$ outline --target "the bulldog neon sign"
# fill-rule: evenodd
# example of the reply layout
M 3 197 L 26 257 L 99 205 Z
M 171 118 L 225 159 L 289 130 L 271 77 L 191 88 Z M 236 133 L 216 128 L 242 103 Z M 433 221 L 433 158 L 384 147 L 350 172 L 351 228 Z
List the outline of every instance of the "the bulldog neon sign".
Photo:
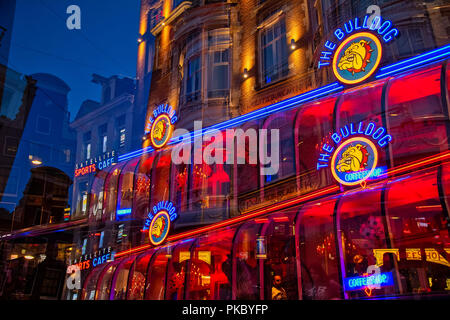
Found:
M 175 110 L 169 105 L 165 104 L 161 104 L 155 109 L 153 111 L 148 121 L 147 120 L 146 133 L 150 135 L 150 141 L 153 148 L 158 149 L 164 147 L 171 137 L 173 131 L 174 125 L 178 119 Z
M 144 225 L 143 230 L 148 230 L 150 243 L 156 246 L 162 243 L 166 238 L 170 230 L 171 222 L 175 220 L 178 216 L 175 206 L 171 202 L 167 201 L 161 201 L 156 205 L 154 206 L 152 211 L 149 213 Z
M 366 125 L 361 121 L 356 125 L 352 123 L 341 128 L 336 132 L 331 135 L 331 140 L 335 143 L 335 147 L 325 143 L 322 145 L 317 163 L 317 170 L 328 167 L 331 167 L 331 172 L 336 181 L 344 185 L 350 186 L 365 183 L 366 179 L 379 177 L 386 172 L 385 167 L 378 167 L 378 147 L 384 147 L 392 140 L 392 136 L 388 134 L 385 128 L 376 126 L 372 121 Z
M 318 63 L 318 69 L 332 65 L 333 72 L 338 80 L 345 84 L 354 84 L 359 83 L 369 78 L 377 69 L 380 63 L 382 55 L 382 42 L 387 43 L 399 34 L 398 29 L 394 28 L 392 22 L 388 20 L 383 20 L 381 16 L 376 16 L 370 21 L 368 14 L 361 20 L 357 18 L 352 19 L 345 23 L 343 28 L 337 28 L 333 34 L 334 38 L 324 42 L 324 50 L 321 51 Z

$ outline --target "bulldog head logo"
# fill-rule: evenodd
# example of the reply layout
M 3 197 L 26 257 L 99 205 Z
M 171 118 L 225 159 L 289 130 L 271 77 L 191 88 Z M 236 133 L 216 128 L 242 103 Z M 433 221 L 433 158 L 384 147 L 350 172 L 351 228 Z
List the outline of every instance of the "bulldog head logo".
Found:
M 347 70 L 353 74 L 365 71 L 365 68 L 370 61 L 373 50 L 371 47 L 371 41 L 367 41 L 363 39 L 358 41 L 354 42 L 345 50 L 344 55 L 340 59 L 338 63 L 338 68 L 341 70 Z
M 161 236 L 163 233 L 165 226 L 166 222 L 165 218 L 161 216 L 162 217 L 157 218 L 157 219 L 154 223 L 152 229 L 152 236 L 154 236 L 157 238 L 161 237 Z
M 366 169 L 369 154 L 366 147 L 358 143 L 355 146 L 351 145 L 342 153 L 341 158 L 336 165 L 336 169 L 340 172 L 355 172 Z
M 158 140 L 161 140 L 165 135 L 167 128 L 167 124 L 164 122 L 166 121 L 160 120 L 162 121 L 158 121 L 155 125 L 153 133 L 153 137 Z

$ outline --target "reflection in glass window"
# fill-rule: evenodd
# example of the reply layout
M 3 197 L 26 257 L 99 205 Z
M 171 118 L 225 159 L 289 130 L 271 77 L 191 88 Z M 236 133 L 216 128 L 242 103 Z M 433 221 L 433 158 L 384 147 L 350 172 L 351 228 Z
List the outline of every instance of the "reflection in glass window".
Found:
M 298 300 L 298 295 L 296 265 L 296 258 L 294 228 L 295 209 L 290 215 L 287 214 L 274 216 L 266 226 L 266 229 L 260 241 L 264 241 L 267 248 L 265 251 L 267 256 L 263 255 L 265 280 L 265 299 L 270 300 Z
M 260 286 L 258 266 L 258 262 L 256 258 L 256 251 L 257 239 L 260 234 L 262 225 L 261 223 L 257 223 L 249 222 L 240 228 L 235 239 L 234 259 L 236 274 L 233 270 L 233 275 L 235 275 L 233 287 L 233 299 L 240 300 L 258 300 L 260 296 Z
M 385 257 L 384 252 L 379 252 L 377 259 L 378 264 L 384 264 L 398 271 L 399 286 L 398 290 L 404 294 L 433 293 L 439 294 L 446 293 L 450 290 L 450 236 L 448 226 L 448 214 L 442 209 L 437 182 L 437 170 L 427 170 L 418 173 L 414 176 L 405 180 L 394 181 L 388 188 L 387 195 L 387 219 L 390 232 L 392 236 L 392 249 L 390 257 Z
M 199 238 L 193 250 L 190 268 L 188 294 L 188 299 L 199 300 L 226 300 L 231 299 L 231 279 L 232 265 L 231 258 L 232 240 L 236 229 L 227 229 L 209 233 L 209 234 Z
M 336 250 L 336 240 L 334 228 L 333 216 L 335 204 L 335 200 L 330 200 L 308 205 L 301 209 L 297 224 L 297 228 L 299 236 L 299 247 L 301 266 L 302 299 L 307 300 L 324 300 L 337 299 L 341 298 L 341 288 L 339 280 L 339 255 Z
M 438 66 L 427 70 L 418 72 L 411 75 L 406 75 L 395 79 L 391 82 L 388 93 L 387 120 L 389 132 L 393 138 L 391 145 L 390 143 L 394 165 L 404 164 L 448 149 L 447 126 L 448 118 L 444 112 L 441 95 L 441 68 Z
M 128 287 L 127 300 L 143 300 L 144 296 L 145 287 L 147 271 L 148 269 L 148 265 L 152 256 L 153 252 L 147 252 L 139 256 L 138 256 L 134 265 L 134 268 L 129 271 L 132 273 Z

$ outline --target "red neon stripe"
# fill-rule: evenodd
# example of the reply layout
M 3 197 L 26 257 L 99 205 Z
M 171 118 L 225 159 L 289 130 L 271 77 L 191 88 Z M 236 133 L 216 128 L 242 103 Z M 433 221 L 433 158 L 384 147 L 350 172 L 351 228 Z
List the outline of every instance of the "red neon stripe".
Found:
M 166 241 L 176 241 L 186 237 L 197 235 L 209 231 L 230 225 L 259 216 L 272 211 L 283 209 L 289 206 L 295 205 L 319 196 L 325 194 L 330 194 L 339 190 L 339 186 L 331 186 L 313 193 L 288 200 L 267 208 L 259 209 L 249 212 L 237 217 L 204 227 L 174 235 L 168 237 Z M 450 151 L 446 151 L 434 156 L 420 160 L 414 162 L 394 169 L 388 170 L 388 175 L 392 175 L 395 173 L 399 173 L 441 160 L 445 160 L 450 157 Z M 121 257 L 121 256 L 133 253 L 151 248 L 151 245 L 143 245 L 124 251 L 117 253 L 114 257 Z

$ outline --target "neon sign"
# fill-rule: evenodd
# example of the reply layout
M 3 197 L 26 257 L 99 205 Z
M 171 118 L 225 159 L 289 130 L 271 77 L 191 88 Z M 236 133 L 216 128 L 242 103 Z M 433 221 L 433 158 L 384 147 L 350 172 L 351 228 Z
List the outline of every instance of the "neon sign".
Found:
M 77 267 L 79 271 L 80 270 L 86 270 L 92 268 L 90 267 L 95 267 L 110 261 L 114 261 L 114 252 L 113 252 L 111 247 L 109 247 L 98 251 L 92 254 L 82 256 L 79 260 L 80 261 L 75 260 L 73 265 L 72 263 L 71 267 Z
M 344 278 L 344 289 L 347 291 L 351 291 L 364 289 L 369 288 L 373 286 L 382 287 L 390 286 L 394 285 L 394 281 L 393 276 L 391 271 L 372 275 L 361 276 L 359 277 Z
M 131 214 L 131 210 L 132 212 L 131 208 L 126 208 L 128 209 L 120 209 L 116 211 L 116 215 L 119 216 L 121 216 Z
M 89 159 L 81 163 L 77 164 L 76 163 L 74 176 L 77 177 L 86 175 L 92 173 L 96 172 L 98 170 L 103 170 L 113 165 L 116 161 L 116 153 L 114 150 L 104 154 L 100 156 Z
M 155 149 L 162 148 L 170 140 L 173 130 L 174 125 L 178 119 L 175 111 L 171 106 L 166 104 L 162 104 L 157 107 L 153 112 L 150 118 L 147 122 L 146 133 L 150 133 L 150 138 L 151 144 Z
M 152 211 L 148 215 L 143 230 L 149 230 L 149 236 L 150 242 L 154 245 L 158 245 L 162 243 L 166 238 L 170 230 L 171 222 L 175 220 L 178 216 L 176 209 L 173 204 L 169 201 L 161 201 L 156 205 L 154 206 Z
M 350 186 L 365 183 L 366 179 L 380 177 L 386 172 L 387 168 L 383 167 L 377 167 L 378 163 L 378 151 L 377 146 L 382 147 L 386 146 L 388 142 L 392 141 L 392 136 L 387 133 L 385 128 L 381 127 L 376 127 L 375 123 L 371 122 L 366 126 L 362 121 L 356 125 L 352 123 L 341 128 L 336 132 L 331 135 L 331 140 L 336 144 L 336 148 L 328 144 L 323 144 L 317 163 L 317 170 L 330 166 L 333 177 L 341 184 Z
M 398 29 L 394 28 L 392 22 L 388 20 L 384 20 L 379 16 L 375 16 L 369 23 L 369 15 L 367 15 L 361 20 L 358 18 L 351 19 L 347 22 L 341 28 L 337 28 L 333 34 L 335 39 L 325 41 L 324 45 L 325 49 L 321 51 L 318 63 L 318 69 L 332 65 L 333 72 L 338 80 L 345 84 L 354 84 L 359 83 L 369 78 L 377 69 L 381 60 L 382 54 L 382 41 L 386 44 L 399 34 Z

